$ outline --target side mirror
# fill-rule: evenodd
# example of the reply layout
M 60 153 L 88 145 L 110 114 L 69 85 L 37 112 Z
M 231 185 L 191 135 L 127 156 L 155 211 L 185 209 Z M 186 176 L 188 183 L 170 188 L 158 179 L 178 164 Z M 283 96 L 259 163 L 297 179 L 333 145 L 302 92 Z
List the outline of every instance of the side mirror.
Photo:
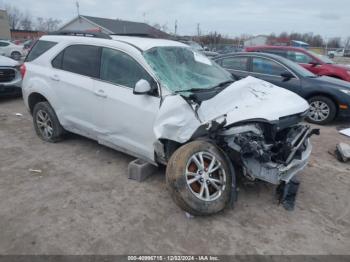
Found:
M 287 81 L 293 78 L 295 78 L 295 76 L 291 73 L 287 71 L 285 73 L 284 71 L 281 75 L 281 77 L 285 80 L 283 81 Z
M 136 83 L 134 88 L 133 93 L 137 95 L 146 94 L 150 92 L 151 92 L 152 89 L 150 84 L 147 80 L 141 79 Z
M 313 67 L 317 67 L 315 66 L 319 65 L 319 63 L 315 61 L 312 61 L 308 63 Z

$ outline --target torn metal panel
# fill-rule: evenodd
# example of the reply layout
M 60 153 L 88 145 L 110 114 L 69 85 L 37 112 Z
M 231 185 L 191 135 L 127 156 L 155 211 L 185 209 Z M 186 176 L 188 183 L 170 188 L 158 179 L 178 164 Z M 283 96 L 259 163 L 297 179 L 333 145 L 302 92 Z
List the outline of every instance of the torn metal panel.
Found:
M 173 140 L 182 143 L 188 141 L 199 127 L 206 124 L 210 124 L 211 121 L 225 115 L 227 125 L 250 119 L 257 119 L 269 121 L 274 121 L 278 120 L 282 117 L 298 114 L 307 111 L 309 106 L 305 100 L 294 93 L 253 77 L 247 77 L 245 79 L 235 82 L 211 99 L 202 102 L 197 111 L 198 119 L 193 106 L 193 108 L 186 102 L 184 98 L 179 95 L 165 96 L 163 102 L 155 122 L 154 131 L 157 139 L 164 138 Z

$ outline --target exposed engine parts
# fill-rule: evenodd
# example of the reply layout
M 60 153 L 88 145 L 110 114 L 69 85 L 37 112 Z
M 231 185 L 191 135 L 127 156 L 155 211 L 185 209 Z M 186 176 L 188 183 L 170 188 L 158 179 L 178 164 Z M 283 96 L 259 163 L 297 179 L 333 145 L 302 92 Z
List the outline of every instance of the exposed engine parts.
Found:
M 248 124 L 241 126 L 232 127 L 226 130 L 221 133 L 228 147 L 235 152 L 239 153 L 246 174 L 250 179 L 257 178 L 274 184 L 278 184 L 282 181 L 287 182 L 299 171 L 304 168 L 307 163 L 311 150 L 311 146 L 308 139 L 311 135 L 320 133 L 314 129 L 307 125 L 299 124 L 279 130 L 266 122 L 261 124 Z

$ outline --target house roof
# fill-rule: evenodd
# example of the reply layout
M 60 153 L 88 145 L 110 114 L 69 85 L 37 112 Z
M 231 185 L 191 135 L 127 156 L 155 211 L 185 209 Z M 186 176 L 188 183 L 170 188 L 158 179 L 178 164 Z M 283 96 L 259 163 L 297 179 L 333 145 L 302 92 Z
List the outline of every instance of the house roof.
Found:
M 124 35 L 129 35 L 148 36 L 153 37 L 166 38 L 170 36 L 170 35 L 149 25 L 145 23 L 128 21 L 116 19 L 111 19 L 96 17 L 82 15 L 79 17 L 82 17 L 101 27 L 113 32 L 113 34 Z

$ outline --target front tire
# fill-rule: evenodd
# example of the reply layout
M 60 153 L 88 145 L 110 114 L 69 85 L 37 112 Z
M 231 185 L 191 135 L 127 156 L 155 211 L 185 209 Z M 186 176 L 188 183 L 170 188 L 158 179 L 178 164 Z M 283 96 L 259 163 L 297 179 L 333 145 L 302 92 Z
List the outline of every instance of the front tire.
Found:
M 206 141 L 193 141 L 181 147 L 173 154 L 168 163 L 166 171 L 166 176 L 167 186 L 173 199 L 177 205 L 187 212 L 196 216 L 211 215 L 223 210 L 227 205 L 230 200 L 232 188 L 232 177 L 235 175 L 231 173 L 230 165 L 227 162 L 227 160 L 223 153 L 214 145 Z
M 325 125 L 329 123 L 335 119 L 336 113 L 337 112 L 335 103 L 330 99 L 328 97 L 322 96 L 314 96 L 308 100 L 310 105 L 310 111 L 308 116 L 306 120 L 311 123 L 322 125 Z
M 40 102 L 35 105 L 33 112 L 33 122 L 35 130 L 38 136 L 43 140 L 47 142 L 54 143 L 59 141 L 63 138 L 64 130 L 59 121 L 51 105 L 47 102 Z

